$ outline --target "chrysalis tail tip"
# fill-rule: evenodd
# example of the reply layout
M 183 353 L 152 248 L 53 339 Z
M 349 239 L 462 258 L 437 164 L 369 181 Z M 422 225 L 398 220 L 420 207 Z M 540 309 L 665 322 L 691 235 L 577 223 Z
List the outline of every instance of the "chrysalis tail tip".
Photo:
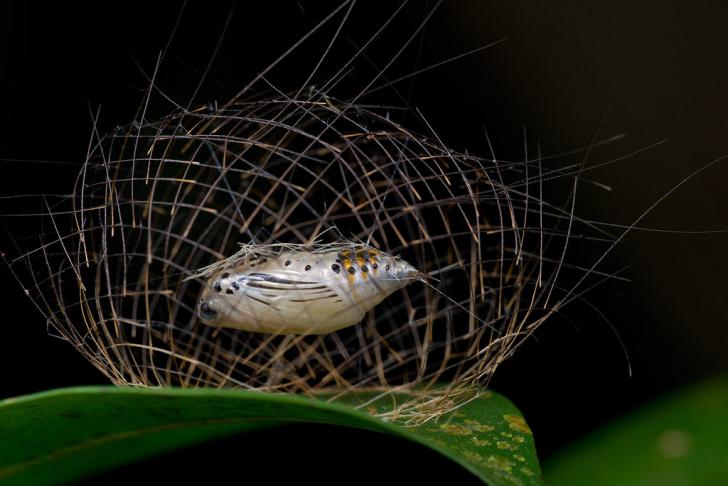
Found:
M 416 282 L 417 281 L 429 284 L 434 281 L 435 282 L 440 282 L 438 281 L 440 280 L 435 277 L 431 276 L 426 273 L 418 271 L 414 278 Z

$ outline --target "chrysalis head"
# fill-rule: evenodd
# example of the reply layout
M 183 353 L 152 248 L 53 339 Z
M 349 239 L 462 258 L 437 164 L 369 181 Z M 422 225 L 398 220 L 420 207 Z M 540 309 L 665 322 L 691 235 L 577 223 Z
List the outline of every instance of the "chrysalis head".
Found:
M 200 300 L 198 310 L 198 315 L 203 322 L 209 325 L 214 325 L 218 317 L 218 312 L 213 308 L 214 304 L 211 304 L 211 301 L 205 300 Z

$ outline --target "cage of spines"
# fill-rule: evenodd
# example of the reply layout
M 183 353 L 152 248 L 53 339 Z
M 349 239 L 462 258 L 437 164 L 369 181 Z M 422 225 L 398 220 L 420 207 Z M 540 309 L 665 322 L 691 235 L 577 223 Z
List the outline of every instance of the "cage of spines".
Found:
M 544 181 L 564 177 L 567 172 L 545 171 L 539 159 L 506 162 L 449 149 L 432 130 L 410 131 L 376 107 L 337 100 L 311 89 L 288 96 L 278 94 L 178 111 L 155 121 L 137 122 L 94 139 L 70 197 L 50 207 L 51 231 L 41 235 L 41 245 L 10 264 L 29 294 L 49 320 L 52 331 L 70 342 L 116 385 L 143 386 L 225 387 L 307 394 L 325 393 L 332 398 L 365 389 L 384 395 L 409 391 L 388 416 L 413 421 L 438 415 L 482 390 L 495 369 L 527 336 L 574 295 L 554 280 L 565 266 L 562 258 L 546 258 L 546 248 L 565 245 L 576 222 L 571 210 L 544 202 Z M 193 277 L 196 270 L 232 255 L 241 243 L 262 247 L 273 244 L 322 245 L 340 241 L 367 242 L 374 248 L 405 259 L 428 278 L 404 287 L 372 309 L 359 324 L 323 335 L 280 335 L 206 326 L 197 318 L 196 307 L 207 280 Z

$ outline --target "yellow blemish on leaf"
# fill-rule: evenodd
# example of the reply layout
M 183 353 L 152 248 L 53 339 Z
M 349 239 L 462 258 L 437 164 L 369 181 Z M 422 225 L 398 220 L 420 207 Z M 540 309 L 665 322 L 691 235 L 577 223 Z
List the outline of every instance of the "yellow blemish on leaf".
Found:
M 683 457 L 690 453 L 694 447 L 693 440 L 690 434 L 682 430 L 676 429 L 671 429 L 664 432 L 657 438 L 657 449 L 661 456 L 670 459 L 675 459 Z
M 476 432 L 484 433 L 488 433 L 493 431 L 495 427 L 487 424 L 483 424 L 479 421 L 470 419 L 466 419 L 464 422 L 467 427 Z
M 525 438 L 524 437 L 519 435 L 519 436 L 512 437 L 514 441 L 519 443 L 523 443 L 525 442 Z
M 506 441 L 497 441 L 496 443 L 496 447 L 500 449 L 512 451 L 516 449 L 516 446 Z
M 525 457 L 519 454 L 514 454 L 513 457 L 517 460 L 521 462 L 525 462 Z
M 507 415 L 507 414 L 502 416 L 508 424 L 511 429 L 519 432 L 527 434 L 532 434 L 530 429 L 523 418 L 519 416 Z
M 443 424 L 439 427 L 446 433 L 454 435 L 469 435 L 472 433 L 471 429 L 461 425 L 457 424 Z
M 477 463 L 483 462 L 484 458 L 480 455 L 470 450 L 465 450 L 467 451 L 463 451 L 463 455 L 468 461 L 473 462 L 479 462 Z
M 491 455 L 486 458 L 485 462 L 491 467 L 499 470 L 504 471 L 511 473 L 514 463 L 505 457 Z
M 490 440 L 481 439 L 477 437 L 473 436 L 471 440 L 474 444 L 475 445 L 481 447 L 490 446 L 491 444 Z
M 521 470 L 522 473 L 527 476 L 532 477 L 536 474 L 535 473 L 529 469 L 525 467 L 522 467 Z

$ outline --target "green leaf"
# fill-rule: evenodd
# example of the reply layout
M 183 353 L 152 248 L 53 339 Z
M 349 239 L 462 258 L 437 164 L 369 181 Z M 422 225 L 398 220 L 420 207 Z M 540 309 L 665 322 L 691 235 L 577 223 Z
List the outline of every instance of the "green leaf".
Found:
M 72 481 L 182 447 L 250 430 L 300 422 L 333 424 L 392 434 L 427 446 L 458 463 L 489 485 L 537 485 L 542 483 L 532 436 L 519 411 L 503 396 L 489 392 L 437 420 L 415 427 L 404 427 L 378 419 L 347 404 L 326 402 L 297 396 L 228 390 L 84 387 L 50 391 L 0 402 L 0 481 L 4 484 L 46 484 Z M 387 402 L 381 400 L 368 406 L 383 411 Z M 372 394 L 363 393 L 348 402 L 366 400 Z
M 588 481 L 589 486 L 608 485 L 665 485 L 670 486 L 727 484 L 728 474 L 728 377 L 691 387 L 668 397 L 663 398 L 611 423 L 583 439 L 571 444 L 546 462 L 544 470 L 547 483 L 557 485 L 581 485 Z

